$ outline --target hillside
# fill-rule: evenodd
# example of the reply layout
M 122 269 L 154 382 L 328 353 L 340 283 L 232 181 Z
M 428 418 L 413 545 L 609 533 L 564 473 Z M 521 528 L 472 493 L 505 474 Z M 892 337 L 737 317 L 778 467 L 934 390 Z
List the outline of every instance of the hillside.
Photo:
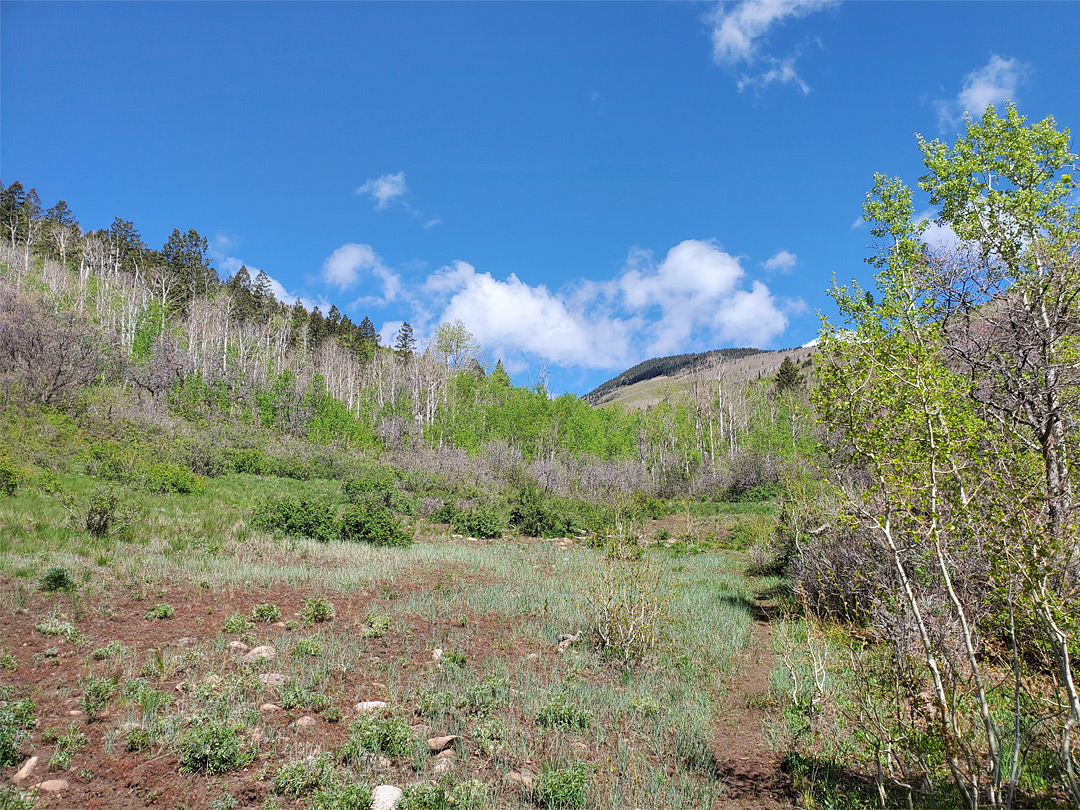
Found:
M 749 348 L 722 349 L 696 354 L 688 354 L 648 360 L 625 371 L 585 395 L 583 399 L 595 407 L 620 405 L 629 410 L 641 410 L 659 403 L 666 393 L 691 387 L 694 379 L 720 379 L 732 383 L 745 383 L 773 374 L 788 355 L 801 365 L 811 362 L 815 348 L 804 346 L 772 351 Z

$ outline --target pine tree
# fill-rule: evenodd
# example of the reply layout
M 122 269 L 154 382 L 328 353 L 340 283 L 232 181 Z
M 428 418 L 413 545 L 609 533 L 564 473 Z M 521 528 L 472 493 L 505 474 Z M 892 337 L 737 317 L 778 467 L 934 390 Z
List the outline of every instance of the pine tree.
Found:
M 405 361 L 415 352 L 416 342 L 413 329 L 407 321 L 402 324 L 397 333 L 397 337 L 394 348 L 395 353 L 400 360 Z
M 787 391 L 794 391 L 802 385 L 803 379 L 798 366 L 789 356 L 786 356 L 777 372 L 774 384 L 774 389 L 777 394 Z

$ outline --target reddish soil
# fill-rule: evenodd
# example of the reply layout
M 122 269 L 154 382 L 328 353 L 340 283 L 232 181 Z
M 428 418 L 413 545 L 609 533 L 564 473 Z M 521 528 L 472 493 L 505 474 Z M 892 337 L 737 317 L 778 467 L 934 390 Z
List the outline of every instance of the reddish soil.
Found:
M 752 635 L 729 686 L 725 713 L 717 722 L 711 747 L 718 771 L 726 786 L 714 808 L 726 810 L 778 810 L 797 806 L 796 795 L 789 775 L 785 772 L 781 758 L 770 750 L 765 740 L 763 728 L 766 700 L 775 657 L 771 645 L 772 632 L 770 623 L 776 606 L 759 596 L 751 608 L 753 622 Z

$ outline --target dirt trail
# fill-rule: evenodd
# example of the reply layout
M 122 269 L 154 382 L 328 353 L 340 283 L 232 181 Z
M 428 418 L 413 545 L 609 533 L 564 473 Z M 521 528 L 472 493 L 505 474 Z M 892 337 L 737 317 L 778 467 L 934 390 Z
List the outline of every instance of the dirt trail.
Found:
M 759 593 L 750 609 L 753 622 L 751 639 L 742 653 L 730 684 L 723 715 L 717 721 L 711 748 L 719 773 L 725 784 L 724 791 L 714 805 L 714 810 L 777 810 L 796 807 L 795 793 L 789 775 L 783 771 L 781 758 L 767 746 L 763 731 L 764 708 L 775 656 L 771 647 L 772 633 L 771 622 L 776 612 L 776 605 Z

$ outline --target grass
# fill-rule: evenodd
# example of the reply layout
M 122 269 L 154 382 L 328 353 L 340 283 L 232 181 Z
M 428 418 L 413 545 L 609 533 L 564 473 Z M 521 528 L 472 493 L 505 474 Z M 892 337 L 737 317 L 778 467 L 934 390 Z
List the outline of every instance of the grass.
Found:
M 8 577 L 0 603 L 28 611 L 33 623 L 82 642 L 76 609 L 92 616 L 115 610 L 161 638 L 197 635 L 192 647 L 163 646 L 140 637 L 88 636 L 81 656 L 85 696 L 99 713 L 88 749 L 70 756 L 73 769 L 82 766 L 79 756 L 109 757 L 125 753 L 164 758 L 180 780 L 182 770 L 221 781 L 217 795 L 238 795 L 248 781 L 268 781 L 290 763 L 331 762 L 336 776 L 312 787 L 309 799 L 323 790 L 327 807 L 345 778 L 401 784 L 439 781 L 422 736 L 457 735 L 461 774 L 480 769 L 490 806 L 518 809 L 537 805 L 706 807 L 723 787 L 702 764 L 724 693 L 724 680 L 750 635 L 752 590 L 737 561 L 719 551 L 682 556 L 658 550 L 645 553 L 671 595 L 669 616 L 641 665 L 625 667 L 600 655 L 591 643 L 585 584 L 603 552 L 530 541 L 475 542 L 433 535 L 404 549 L 298 539 L 251 530 L 247 520 L 256 503 L 278 496 L 342 498 L 338 482 L 301 481 L 234 475 L 208 480 L 206 491 L 182 495 L 129 490 L 123 495 L 142 517 L 127 538 L 92 538 L 74 529 L 55 500 L 27 487 L 0 502 L 0 523 L 12 528 L 0 538 L 0 577 Z M 275 659 L 244 666 L 227 645 L 239 632 L 278 650 Z M 547 788 L 534 793 L 503 782 L 504 771 L 548 766 Z M 36 587 L 42 576 L 57 566 L 66 569 L 79 589 L 46 593 Z M 356 702 L 377 698 L 390 703 L 389 713 L 364 721 L 351 709 Z M 82 476 L 60 476 L 75 497 L 86 497 L 97 482 Z M 316 730 L 299 734 L 291 724 L 304 713 L 317 716 Z M 284 686 L 267 686 L 257 677 L 270 671 L 285 676 Z M 555 647 L 563 634 L 580 634 L 580 640 L 561 653 Z M 272 701 L 283 708 L 273 721 L 259 708 Z M 143 616 L 164 615 L 163 604 L 175 608 L 170 620 L 146 621 Z M 433 649 L 443 649 L 446 660 L 433 661 Z M 295 630 L 272 626 L 281 618 Z

